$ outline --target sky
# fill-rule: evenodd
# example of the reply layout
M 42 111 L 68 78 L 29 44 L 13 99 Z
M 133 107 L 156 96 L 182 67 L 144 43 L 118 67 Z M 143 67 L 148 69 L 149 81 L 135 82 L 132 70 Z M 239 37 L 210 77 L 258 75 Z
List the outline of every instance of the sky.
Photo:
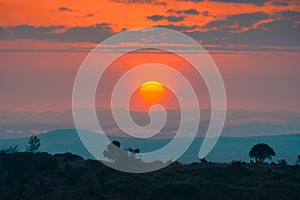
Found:
M 275 111 L 279 113 L 285 112 L 294 117 L 295 113 L 300 113 L 300 94 L 299 90 L 300 82 L 300 2 L 296 0 L 180 0 L 173 1 L 159 0 L 131 0 L 71 1 L 45 0 L 41 1 L 27 0 L 0 0 L 0 95 L 1 125 L 13 124 L 16 116 L 20 117 L 33 112 L 38 116 L 42 113 L 48 112 L 61 113 L 71 109 L 72 105 L 72 89 L 76 74 L 81 64 L 90 51 L 100 42 L 115 34 L 132 29 L 151 26 L 169 28 L 183 33 L 193 38 L 206 49 L 218 67 L 223 78 L 226 90 L 228 108 L 232 110 L 248 110 L 254 113 L 261 113 L 256 118 L 266 121 L 269 114 Z M 111 73 L 117 74 L 138 64 L 149 61 L 163 62 L 177 69 L 186 75 L 196 86 L 197 96 L 200 100 L 200 107 L 205 108 L 210 107 L 209 95 L 203 81 L 194 81 L 199 79 L 186 63 L 175 56 L 167 54 L 151 53 L 143 54 L 137 53 L 123 56 L 114 62 L 111 66 Z M 96 98 L 96 106 L 108 106 L 107 102 L 108 98 L 105 93 L 112 81 L 108 80 L 100 85 Z M 167 108 L 176 109 L 178 105 L 170 91 L 162 101 Z M 55 128 L 51 126 L 45 127 L 39 121 L 39 127 L 28 119 L 26 128 L 27 132 L 38 128 L 39 132 Z M 135 110 L 143 110 L 147 108 L 136 94 L 131 107 Z M 21 128 L 8 127 L 3 132 L 22 132 Z M 287 117 L 280 119 L 269 119 L 274 123 L 282 123 Z M 254 117 L 250 117 L 246 123 L 253 122 Z M 293 132 L 298 132 L 297 128 L 293 127 Z

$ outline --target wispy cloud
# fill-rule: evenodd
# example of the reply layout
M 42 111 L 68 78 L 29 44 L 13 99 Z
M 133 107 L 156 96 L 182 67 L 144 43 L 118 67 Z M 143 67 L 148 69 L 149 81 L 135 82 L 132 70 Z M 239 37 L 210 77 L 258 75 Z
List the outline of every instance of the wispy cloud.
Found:
M 97 43 L 107 38 L 113 34 L 110 24 L 106 23 L 100 23 L 102 24 L 97 24 L 93 26 L 81 27 L 75 27 L 67 28 L 64 26 L 40 26 L 24 25 L 4 27 L 0 27 L 0 40 L 28 39 L 35 40 L 61 41 L 76 42 L 93 42 Z
M 265 3 L 271 1 L 269 0 L 210 0 L 213 1 L 226 3 L 230 3 L 245 4 L 254 4 L 258 6 L 263 6 Z
M 155 21 L 159 21 L 164 19 L 165 17 L 162 15 L 154 15 L 150 16 L 147 16 L 147 20 L 148 19 L 155 22 Z
M 86 15 L 84 16 L 86 17 L 94 17 L 94 14 L 90 13 Z
M 15 133 L 19 134 L 23 134 L 25 132 L 22 130 L 16 130 L 11 129 L 4 131 L 8 134 L 12 134 Z
M 167 2 L 166 1 L 152 0 L 112 0 L 112 1 L 120 3 L 127 3 L 134 4 L 132 3 L 145 4 L 161 5 L 166 6 L 167 4 Z
M 201 13 L 199 12 L 195 9 L 191 8 L 192 9 L 181 10 L 177 10 L 171 9 L 167 10 L 167 13 L 172 13 L 172 14 L 174 13 L 179 14 L 194 15 L 198 15 Z
M 183 21 L 185 17 L 183 16 L 178 16 L 170 15 L 172 16 L 167 16 L 166 19 L 170 22 L 178 22 Z
M 300 32 L 300 27 L 298 23 L 300 19 L 300 12 L 291 10 L 289 11 L 282 11 L 271 14 L 262 12 L 246 13 L 231 15 L 225 19 L 219 20 L 213 20 L 202 26 L 194 25 L 184 25 L 185 17 L 180 15 L 171 15 L 167 16 L 157 14 L 146 17 L 147 19 L 158 23 L 157 27 L 165 27 L 185 33 L 203 44 L 210 45 L 220 45 L 224 47 L 227 45 L 248 45 L 249 48 L 256 47 L 258 51 L 261 48 L 268 50 L 271 46 L 276 47 L 272 51 L 280 50 L 276 46 L 291 47 L 290 49 L 280 49 L 286 51 L 295 51 L 293 47 L 300 46 L 300 42 L 299 38 Z M 98 43 L 116 33 L 112 29 L 111 24 L 107 23 L 102 23 L 91 26 L 77 26 L 73 27 L 57 26 L 43 26 L 21 25 L 16 26 L 0 27 L 0 40 L 4 41 L 27 40 L 41 40 L 55 42 L 73 42 L 71 43 L 83 42 Z M 93 17 L 92 12 L 88 16 Z M 178 25 L 177 22 L 183 22 Z M 178 11 L 171 11 L 176 13 Z M 180 12 L 184 12 L 182 9 Z M 166 20 L 167 24 L 164 24 Z
M 155 22 L 157 21 L 166 20 L 170 22 L 178 22 L 183 21 L 185 17 L 183 16 L 178 16 L 172 15 L 168 16 L 158 15 L 154 15 L 150 16 L 145 17 L 150 20 Z
M 270 3 L 273 5 L 280 6 L 289 6 L 289 4 L 290 0 L 274 0 Z
M 236 110 L 231 109 L 227 111 L 227 116 L 223 132 L 223 136 L 246 136 L 284 134 L 285 133 L 297 133 L 300 129 L 300 113 L 294 112 L 264 111 Z M 46 112 L 37 113 L 31 112 L 18 112 L 0 111 L 0 133 L 0 138 L 27 136 L 33 134 L 39 134 L 44 133 L 48 130 L 70 128 L 74 128 L 71 109 L 66 111 Z M 101 126 L 106 134 L 115 135 L 124 135 L 112 119 L 112 115 L 108 114 L 110 110 L 101 108 L 97 108 L 97 114 L 101 120 Z M 162 131 L 156 137 L 168 137 L 175 134 L 180 120 L 180 112 L 177 110 L 168 110 L 168 120 Z M 210 118 L 210 109 L 201 109 L 201 118 L 198 136 L 202 136 L 205 134 Z M 142 124 L 148 120 L 147 113 L 141 112 L 131 112 L 134 119 L 137 124 Z M 132 127 L 124 127 L 125 130 L 134 131 L 137 133 L 142 132 L 142 129 L 135 129 Z M 185 123 L 193 123 L 193 118 L 185 119 Z M 6 133 L 4 136 L 2 133 Z
M 74 10 L 70 8 L 66 7 L 59 7 L 58 9 L 59 11 L 68 12 L 79 12 L 76 10 Z

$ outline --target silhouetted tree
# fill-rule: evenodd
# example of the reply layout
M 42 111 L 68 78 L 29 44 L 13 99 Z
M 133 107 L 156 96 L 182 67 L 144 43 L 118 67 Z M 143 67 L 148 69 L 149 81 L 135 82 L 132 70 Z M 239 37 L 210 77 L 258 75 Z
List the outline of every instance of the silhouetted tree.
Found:
M 140 169 L 146 167 L 150 165 L 154 165 L 159 166 L 157 165 L 162 165 L 164 164 L 158 161 L 157 161 L 149 163 L 145 163 L 139 156 L 137 159 L 137 155 L 140 151 L 141 150 L 137 149 L 130 148 L 126 150 L 121 149 L 121 145 L 119 141 L 114 141 L 107 145 L 107 149 L 103 152 L 104 157 L 108 158 L 111 162 L 107 163 L 111 166 L 124 169 L 131 170 L 135 170 Z
M 296 157 L 298 158 L 297 162 L 300 163 L 300 154 Z
M 243 160 L 243 162 L 239 160 L 232 160 L 231 163 L 232 166 L 239 167 L 246 164 Z
M 115 161 L 119 160 L 124 153 L 126 154 L 128 153 L 124 152 L 120 149 L 120 145 L 121 145 L 119 141 L 113 140 L 107 147 L 107 151 L 106 149 L 103 153 L 104 157 L 105 157 L 113 161 Z
M 251 149 L 249 153 L 250 158 L 255 158 L 256 162 L 261 163 L 263 163 L 264 162 L 266 158 L 271 159 L 272 156 L 275 156 L 275 153 L 273 149 L 268 145 L 263 143 L 259 143 L 259 144 L 254 145 Z
M 278 160 L 278 164 L 281 165 L 287 165 L 287 163 L 285 159 L 280 159 L 282 160 Z
M 113 144 L 119 148 L 120 148 L 121 144 L 119 141 L 113 140 L 112 143 Z
M 125 149 L 123 150 L 128 151 L 132 153 L 140 153 L 140 149 L 138 148 L 134 149 L 130 147 L 129 149 Z
M 33 152 L 33 153 L 37 152 L 38 148 L 39 150 L 40 144 L 40 140 L 36 135 L 32 135 L 28 140 L 28 144 L 27 149 L 28 152 Z
M 199 158 L 200 163 L 208 163 L 208 162 L 205 157 L 203 158 Z

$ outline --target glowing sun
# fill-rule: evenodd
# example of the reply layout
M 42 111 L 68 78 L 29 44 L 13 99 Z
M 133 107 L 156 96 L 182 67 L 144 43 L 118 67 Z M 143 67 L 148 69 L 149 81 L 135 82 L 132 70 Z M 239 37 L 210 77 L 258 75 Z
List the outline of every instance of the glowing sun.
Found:
M 165 89 L 163 85 L 159 82 L 155 81 L 147 81 L 140 86 L 139 91 L 141 98 L 146 102 L 150 104 L 153 104 L 158 102 L 164 97 Z

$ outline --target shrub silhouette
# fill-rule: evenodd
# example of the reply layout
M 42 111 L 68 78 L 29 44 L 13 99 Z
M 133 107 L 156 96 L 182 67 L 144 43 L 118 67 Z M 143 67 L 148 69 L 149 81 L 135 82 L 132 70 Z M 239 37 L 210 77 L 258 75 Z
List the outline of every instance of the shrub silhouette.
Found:
M 300 163 L 300 154 L 296 157 L 298 158 L 297 163 Z
M 119 141 L 113 140 L 107 147 L 107 151 L 106 149 L 103 153 L 104 157 L 105 157 L 116 163 L 133 161 L 137 161 L 141 159 L 136 159 L 136 154 L 139 153 L 140 153 L 140 149 L 134 149 L 130 147 L 128 150 L 122 150 L 121 148 L 121 144 Z
M 278 160 L 278 164 L 281 165 L 287 165 L 287 163 L 285 159 L 280 159 L 282 160 Z
M 208 162 L 205 157 L 203 158 L 199 158 L 200 163 L 208 163 Z
M 120 148 L 121 144 L 119 141 L 113 140 L 112 143 L 113 144 L 119 148 Z
M 108 149 L 103 152 L 104 157 L 108 158 L 111 162 L 106 162 L 108 165 L 114 168 L 120 168 L 125 170 L 134 171 L 138 171 L 142 169 L 159 168 L 161 168 L 161 166 L 165 166 L 171 163 L 171 161 L 168 161 L 165 163 L 159 160 L 147 162 L 143 161 L 140 156 L 137 159 L 137 155 L 140 151 L 140 149 L 136 149 L 130 148 L 125 150 L 121 149 L 121 144 L 119 141 L 113 140 L 108 146 L 107 144 L 107 148 Z
M 19 148 L 18 145 L 14 145 L 16 146 L 10 146 L 9 148 L 0 150 L 0 153 L 9 154 L 11 154 L 19 152 Z
M 246 162 L 238 160 L 232 160 L 231 163 L 232 166 L 238 167 L 246 165 Z
M 121 145 L 119 141 L 113 140 L 107 147 L 107 151 L 106 149 L 103 153 L 104 157 L 105 157 L 115 162 L 121 159 L 121 157 L 123 157 L 128 154 L 127 153 L 121 150 L 120 147 Z
M 140 153 L 140 149 L 138 148 L 134 149 L 130 147 L 131 148 L 124 150 L 127 151 L 128 151 L 132 153 Z
M 259 144 L 254 145 L 251 149 L 249 153 L 250 158 L 255 158 L 255 161 L 258 163 L 262 163 L 264 162 L 266 158 L 271 159 L 272 156 L 275 156 L 275 153 L 273 149 L 268 145 L 263 143 L 259 143 Z
M 39 150 L 40 144 L 40 140 L 36 135 L 32 135 L 28 140 L 28 144 L 27 149 L 28 152 L 33 152 L 33 153 L 37 152 L 38 148 Z

